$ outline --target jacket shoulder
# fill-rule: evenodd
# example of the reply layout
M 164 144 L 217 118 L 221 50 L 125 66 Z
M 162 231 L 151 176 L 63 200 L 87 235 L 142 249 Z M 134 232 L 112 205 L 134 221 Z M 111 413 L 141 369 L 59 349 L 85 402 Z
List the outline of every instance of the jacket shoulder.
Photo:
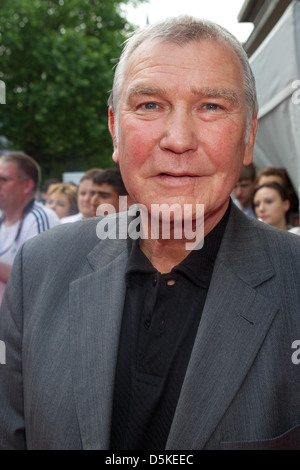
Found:
M 39 258 L 39 263 L 49 262 L 50 263 L 54 260 L 64 259 L 85 256 L 100 241 L 96 234 L 97 220 L 92 218 L 91 220 L 81 221 L 70 224 L 64 224 L 56 226 L 44 232 L 25 242 L 21 250 L 24 259 L 31 259 L 37 263 Z

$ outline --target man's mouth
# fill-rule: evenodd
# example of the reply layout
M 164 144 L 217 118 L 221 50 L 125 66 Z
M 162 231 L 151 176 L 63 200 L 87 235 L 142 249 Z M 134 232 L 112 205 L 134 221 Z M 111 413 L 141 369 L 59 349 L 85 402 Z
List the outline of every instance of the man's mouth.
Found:
M 167 183 L 174 184 L 185 184 L 190 183 L 192 179 L 196 177 L 197 176 L 192 174 L 186 173 L 171 173 L 167 172 L 165 173 L 161 173 L 158 175 L 161 181 Z
M 187 178 L 194 178 L 197 176 L 190 173 L 161 173 L 158 175 L 162 178 L 174 178 L 178 179 Z
M 187 173 L 183 172 L 178 173 L 172 172 L 163 172 L 158 175 L 162 176 L 179 177 L 195 177 L 196 175 L 186 172 Z

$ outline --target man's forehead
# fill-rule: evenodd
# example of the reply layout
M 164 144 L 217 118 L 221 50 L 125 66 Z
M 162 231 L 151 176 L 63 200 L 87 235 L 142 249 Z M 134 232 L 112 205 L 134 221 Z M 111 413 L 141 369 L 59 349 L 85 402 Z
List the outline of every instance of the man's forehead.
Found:
M 3 160 L 2 162 L 0 159 L 0 172 L 3 174 L 12 174 L 14 175 L 18 173 L 18 165 L 14 162 Z
M 205 38 L 197 40 L 190 40 L 180 44 L 178 41 L 166 40 L 159 38 L 154 39 L 150 38 L 139 44 L 132 52 L 128 58 L 128 62 L 124 71 L 130 73 L 132 66 L 140 62 L 147 60 L 151 60 L 156 54 L 165 56 L 164 60 L 167 58 L 171 51 L 173 51 L 175 57 L 181 55 L 185 58 L 187 48 L 198 48 L 198 52 L 195 58 L 196 60 L 198 54 L 201 54 L 201 51 L 206 52 L 207 48 L 213 47 L 215 51 L 219 50 L 223 56 L 225 54 L 235 58 L 240 63 L 240 59 L 234 49 L 227 43 L 216 38 Z M 191 59 L 187 58 L 187 62 Z
M 220 96 L 239 105 L 244 91 L 240 86 L 241 82 L 235 78 L 243 75 L 241 63 L 235 52 L 227 45 L 215 40 L 192 41 L 182 45 L 167 41 L 152 41 L 148 40 L 138 46 L 129 59 L 125 72 L 125 79 L 123 91 L 127 97 L 134 94 L 164 94 L 167 88 L 176 87 L 175 75 L 181 79 L 185 71 L 188 89 L 195 95 L 204 94 L 207 98 Z M 210 59 L 210 47 L 219 48 L 216 58 Z M 168 72 L 174 81 L 162 84 L 161 81 Z M 200 49 L 187 52 L 185 48 L 192 47 L 197 48 L 199 45 Z M 227 80 L 222 80 L 225 72 Z M 198 78 L 203 79 L 203 83 L 199 83 Z M 174 63 L 178 57 L 179 63 Z M 226 71 L 222 72 L 225 65 Z M 216 80 L 212 83 L 214 76 Z
M 113 191 L 113 189 L 109 184 L 105 183 L 99 184 L 93 183 L 92 187 L 92 191 L 95 193 L 102 193 L 111 194 Z

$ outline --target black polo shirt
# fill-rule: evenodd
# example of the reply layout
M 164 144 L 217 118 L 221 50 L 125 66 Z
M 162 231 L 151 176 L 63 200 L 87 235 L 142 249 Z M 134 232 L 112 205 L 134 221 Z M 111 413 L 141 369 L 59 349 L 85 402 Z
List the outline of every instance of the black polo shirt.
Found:
M 194 250 L 178 265 L 173 268 L 170 273 L 162 274 L 156 270 L 140 249 L 137 239 L 129 242 L 129 256 L 126 274 L 126 282 L 127 286 L 116 370 L 110 446 L 111 450 L 160 450 L 165 448 L 170 428 L 206 298 L 217 254 L 228 219 L 230 206 L 220 222 L 205 238 L 203 248 L 199 250 Z

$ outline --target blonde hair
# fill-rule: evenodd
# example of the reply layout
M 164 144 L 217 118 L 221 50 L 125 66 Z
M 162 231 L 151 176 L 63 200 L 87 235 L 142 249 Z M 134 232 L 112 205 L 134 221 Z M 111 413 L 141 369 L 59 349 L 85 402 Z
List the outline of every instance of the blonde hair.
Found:
M 71 183 L 58 183 L 51 185 L 51 186 L 47 194 L 47 199 L 52 195 L 55 193 L 63 194 L 66 195 L 69 201 L 70 205 L 70 215 L 76 214 L 78 211 L 77 198 L 78 190 L 77 186 Z

